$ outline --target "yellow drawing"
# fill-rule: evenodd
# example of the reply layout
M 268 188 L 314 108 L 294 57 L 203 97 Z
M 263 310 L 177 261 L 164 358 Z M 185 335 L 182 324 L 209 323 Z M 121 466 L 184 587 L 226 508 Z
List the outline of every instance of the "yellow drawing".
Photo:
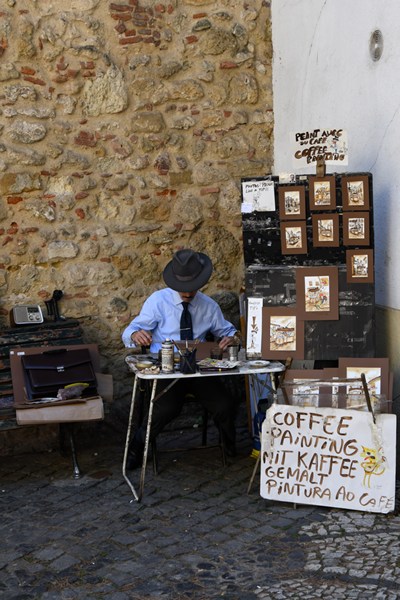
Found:
M 371 488 L 371 476 L 376 475 L 378 476 L 384 473 L 386 468 L 384 464 L 386 461 L 386 459 L 381 452 L 381 448 L 377 451 L 374 449 L 363 446 L 362 447 L 361 457 L 363 458 L 361 465 L 364 471 L 363 485 Z

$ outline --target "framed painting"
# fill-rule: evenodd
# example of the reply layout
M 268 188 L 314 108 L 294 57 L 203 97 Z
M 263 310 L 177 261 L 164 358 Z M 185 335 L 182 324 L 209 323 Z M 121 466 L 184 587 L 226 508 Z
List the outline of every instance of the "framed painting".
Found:
M 338 268 L 333 266 L 326 267 L 300 267 L 296 268 L 296 300 L 297 312 L 299 319 L 308 320 L 338 320 L 339 316 L 338 301 Z
M 365 374 L 367 384 L 370 395 L 384 395 L 388 400 L 391 395 L 389 385 L 390 380 L 389 365 L 389 358 L 343 358 L 339 357 L 339 369 L 341 376 L 350 379 L 361 379 L 361 373 Z M 358 383 L 353 386 L 349 385 L 348 394 L 362 394 L 362 388 Z
M 305 186 L 282 186 L 278 188 L 279 202 L 279 212 L 281 220 L 298 220 L 306 218 L 305 191 Z
M 298 319 L 296 309 L 285 307 L 263 307 L 262 312 L 263 316 L 262 323 L 262 357 L 268 359 L 273 359 L 284 360 L 289 357 L 298 358 L 304 358 L 304 322 Z
M 312 214 L 313 240 L 313 247 L 334 246 L 339 246 L 339 215 L 335 213 L 330 214 Z
M 369 190 L 368 177 L 366 176 L 354 175 L 356 176 L 342 176 L 342 194 L 343 210 L 346 211 L 369 210 Z
M 286 222 L 282 222 L 280 226 L 281 236 L 281 250 L 282 254 L 307 254 L 306 222 L 304 221 L 290 221 Z
M 310 176 L 309 181 L 309 196 L 310 210 L 328 210 L 336 208 L 336 192 L 335 177 L 333 176 L 318 177 Z
M 373 283 L 374 279 L 373 249 L 357 249 L 351 250 L 346 250 L 347 281 L 349 283 Z
M 343 214 L 343 244 L 349 246 L 367 246 L 370 242 L 370 221 L 368 212 L 348 212 Z

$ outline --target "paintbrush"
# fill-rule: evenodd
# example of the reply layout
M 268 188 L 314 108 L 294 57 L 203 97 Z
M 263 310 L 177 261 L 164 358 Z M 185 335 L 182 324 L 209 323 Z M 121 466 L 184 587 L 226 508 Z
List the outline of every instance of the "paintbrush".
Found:
M 171 340 L 174 345 L 178 351 L 179 355 L 182 357 L 183 357 L 183 355 L 179 347 L 175 341 L 173 340 Z

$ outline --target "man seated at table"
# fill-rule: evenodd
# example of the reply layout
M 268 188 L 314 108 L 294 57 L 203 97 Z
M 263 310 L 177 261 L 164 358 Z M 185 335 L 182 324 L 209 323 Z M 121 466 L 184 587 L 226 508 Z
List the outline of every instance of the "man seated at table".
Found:
M 205 342 L 208 332 L 219 340 L 219 347 L 223 350 L 237 342 L 238 333 L 234 325 L 225 319 L 219 306 L 213 299 L 199 291 L 209 280 L 213 267 L 210 258 L 205 254 L 189 249 L 183 249 L 176 252 L 163 271 L 163 278 L 168 287 L 154 292 L 144 303 L 139 315 L 133 319 L 122 335 L 122 341 L 126 347 L 139 346 L 150 346 L 150 352 L 158 352 L 164 339 L 180 340 L 193 339 Z M 210 412 L 219 430 L 226 453 L 230 456 L 236 455 L 235 442 L 235 430 L 233 401 L 222 384 L 219 377 L 205 377 L 181 379 L 169 390 L 158 399 L 154 404 L 150 439 L 154 439 L 172 419 L 178 416 L 181 411 L 185 396 L 190 393 Z M 142 464 L 146 427 L 146 420 L 136 431 L 129 447 L 127 469 L 134 469 Z M 162 390 L 170 381 L 161 379 L 157 391 Z

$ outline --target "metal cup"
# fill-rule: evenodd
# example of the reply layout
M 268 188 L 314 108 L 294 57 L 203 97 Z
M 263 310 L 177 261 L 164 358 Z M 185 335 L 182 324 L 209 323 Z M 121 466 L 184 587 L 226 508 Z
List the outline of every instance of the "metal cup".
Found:
M 237 361 L 238 359 L 239 346 L 228 346 L 228 357 L 230 361 Z

